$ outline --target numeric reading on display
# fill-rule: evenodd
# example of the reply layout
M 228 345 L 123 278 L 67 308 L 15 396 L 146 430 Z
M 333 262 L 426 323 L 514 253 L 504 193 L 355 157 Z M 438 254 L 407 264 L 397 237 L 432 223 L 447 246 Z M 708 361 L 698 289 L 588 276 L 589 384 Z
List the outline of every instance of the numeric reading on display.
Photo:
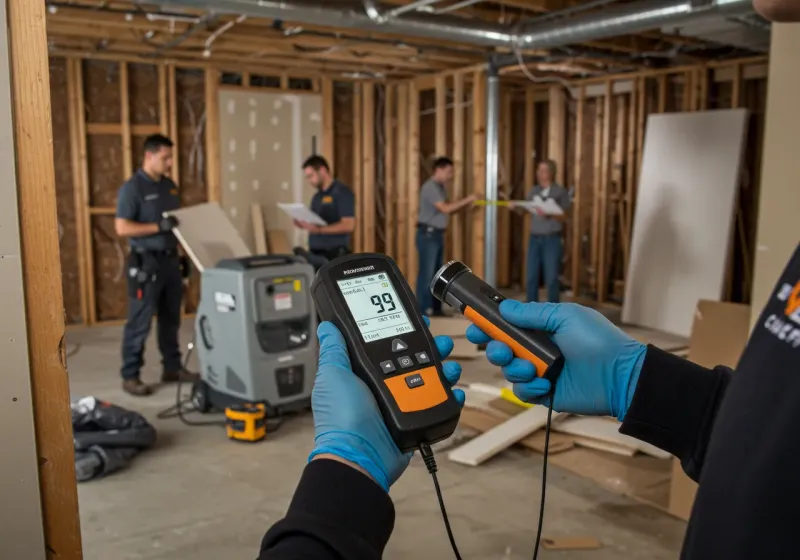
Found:
M 414 327 L 400 302 L 392 282 L 386 273 L 377 272 L 369 275 L 338 281 L 338 286 L 343 296 L 365 342 L 369 342 L 414 331 Z

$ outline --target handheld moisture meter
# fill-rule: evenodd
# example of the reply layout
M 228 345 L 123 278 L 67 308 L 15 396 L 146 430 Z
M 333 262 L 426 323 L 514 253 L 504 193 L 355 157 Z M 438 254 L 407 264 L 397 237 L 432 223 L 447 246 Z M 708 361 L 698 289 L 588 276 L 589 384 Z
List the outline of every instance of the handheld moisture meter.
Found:
M 505 320 L 500 313 L 499 305 L 506 298 L 495 289 L 472 273 L 466 265 L 457 261 L 451 261 L 443 266 L 436 274 L 431 284 L 431 291 L 434 297 L 456 309 L 493 339 L 506 343 L 517 357 L 531 362 L 536 369 L 537 376 L 545 378 L 554 383 L 563 369 L 564 358 L 559 349 L 545 332 L 519 328 Z
M 404 452 L 415 450 L 422 444 L 431 444 L 449 437 L 455 429 L 460 415 L 460 409 L 442 372 L 442 364 L 431 335 L 418 308 L 416 299 L 395 262 L 387 255 L 362 253 L 339 257 L 321 267 L 312 286 L 312 295 L 321 319 L 334 322 L 345 338 L 353 370 L 367 385 L 375 397 L 391 436 L 400 450 Z

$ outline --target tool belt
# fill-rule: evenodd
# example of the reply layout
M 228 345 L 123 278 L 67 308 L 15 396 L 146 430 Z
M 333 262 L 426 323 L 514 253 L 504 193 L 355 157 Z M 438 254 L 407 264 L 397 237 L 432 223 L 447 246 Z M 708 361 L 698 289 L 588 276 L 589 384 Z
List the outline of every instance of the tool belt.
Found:
M 128 256 L 128 293 L 129 297 L 141 300 L 143 299 L 144 291 L 147 285 L 156 281 L 159 268 L 159 262 L 156 254 L 151 252 L 143 252 L 132 249 Z

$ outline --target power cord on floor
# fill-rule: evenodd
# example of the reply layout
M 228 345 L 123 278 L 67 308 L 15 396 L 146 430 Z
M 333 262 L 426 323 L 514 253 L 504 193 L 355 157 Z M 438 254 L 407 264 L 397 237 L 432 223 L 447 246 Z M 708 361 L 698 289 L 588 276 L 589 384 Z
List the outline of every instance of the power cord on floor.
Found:
M 437 466 L 433 451 L 429 444 L 420 444 L 419 449 L 427 470 L 431 474 L 445 527 L 456 560 L 462 560 L 459 550 L 455 541 L 443 498 L 437 475 Z M 542 532 L 545 502 L 547 469 L 553 407 L 553 401 L 554 387 L 548 398 L 548 411 L 545 429 L 545 442 L 543 454 L 542 483 L 538 525 L 533 556 L 533 560 L 537 560 L 539 551 Z

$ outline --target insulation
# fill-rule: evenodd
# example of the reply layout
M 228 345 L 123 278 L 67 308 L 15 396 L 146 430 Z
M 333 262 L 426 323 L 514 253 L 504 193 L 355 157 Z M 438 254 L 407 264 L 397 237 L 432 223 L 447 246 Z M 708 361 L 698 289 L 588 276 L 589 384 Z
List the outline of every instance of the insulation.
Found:
M 333 174 L 346 185 L 351 186 L 354 177 L 353 168 L 353 148 L 354 135 L 353 124 L 354 120 L 353 109 L 353 83 L 334 82 L 334 113 L 335 117 L 334 134 L 334 152 Z
M 121 319 L 125 317 L 127 309 L 127 288 L 125 270 L 127 249 L 125 241 L 118 238 L 114 230 L 114 217 L 110 215 L 92 217 L 92 242 L 94 262 L 94 274 L 96 293 L 97 321 Z
M 90 205 L 96 207 L 115 207 L 116 199 L 118 190 L 126 179 L 123 175 L 122 140 L 119 135 L 87 135 L 87 154 L 89 174 Z
M 59 233 L 63 296 L 67 324 L 79 323 L 83 320 L 80 298 L 79 266 L 75 209 L 73 176 L 71 153 L 69 119 L 69 97 L 67 91 L 67 67 L 66 60 L 62 58 L 50 58 L 50 81 L 53 139 L 53 148 Z
M 128 63 L 130 115 L 131 124 L 159 124 L 159 84 L 157 66 L 149 64 Z
M 84 88 L 86 115 L 86 123 L 121 123 L 121 95 L 119 81 L 119 63 L 101 60 L 85 60 L 83 64 Z

